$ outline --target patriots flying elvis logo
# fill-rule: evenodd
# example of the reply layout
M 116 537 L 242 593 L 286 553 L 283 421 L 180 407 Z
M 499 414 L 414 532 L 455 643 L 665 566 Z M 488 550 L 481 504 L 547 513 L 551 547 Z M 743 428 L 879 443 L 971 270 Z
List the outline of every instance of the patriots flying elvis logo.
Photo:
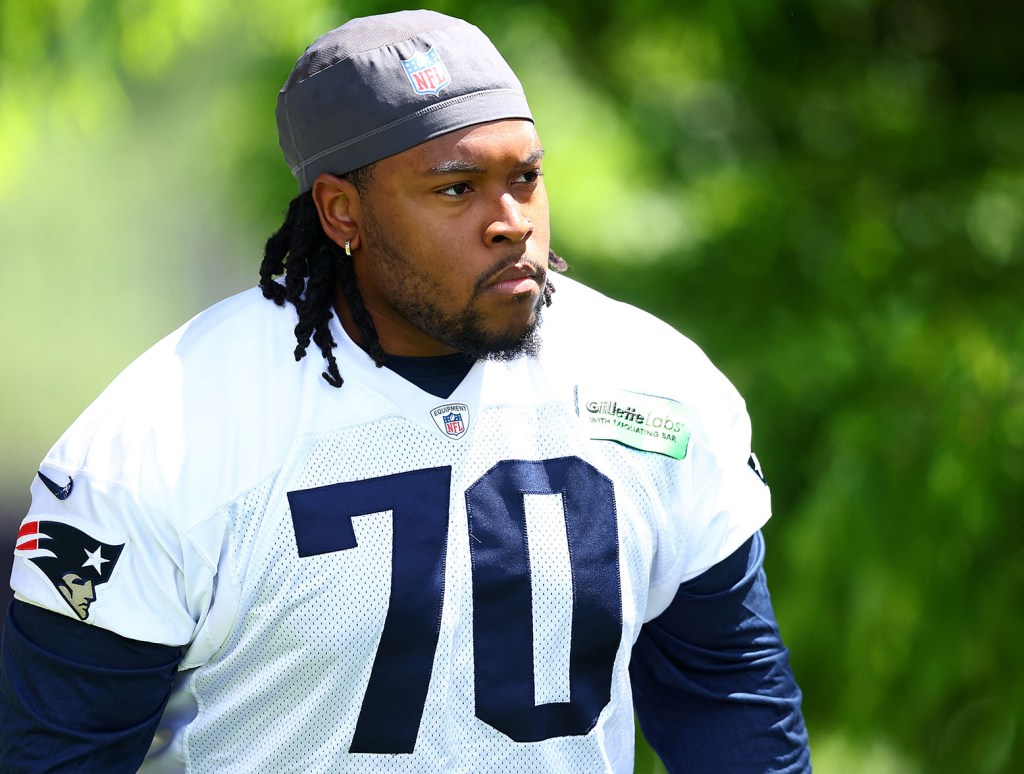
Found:
M 434 408 L 430 413 L 438 429 L 448 437 L 452 439 L 460 439 L 466 432 L 469 425 L 469 406 L 461 403 L 451 403 Z
M 431 94 L 436 95 L 445 87 L 451 83 L 451 77 L 440 55 L 431 47 L 425 52 L 417 52 L 409 59 L 401 60 L 407 76 L 416 94 Z
M 22 524 L 16 539 L 15 556 L 27 559 L 40 569 L 80 620 L 87 620 L 91 603 L 96 600 L 96 587 L 107 582 L 122 553 L 125 544 L 107 544 L 70 525 L 55 521 L 27 520 Z

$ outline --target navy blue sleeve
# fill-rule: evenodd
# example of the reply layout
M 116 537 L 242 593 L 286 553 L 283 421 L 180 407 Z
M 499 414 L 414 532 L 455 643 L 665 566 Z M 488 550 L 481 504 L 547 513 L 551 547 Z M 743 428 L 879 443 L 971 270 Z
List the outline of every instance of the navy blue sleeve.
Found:
M 0 770 L 7 774 L 47 772 L 135 772 L 141 765 L 166 704 L 181 655 L 179 648 L 131 640 L 97 627 L 15 600 L 8 610 L 0 653 Z
M 788 655 L 777 626 L 763 569 L 764 543 L 760 531 L 732 555 L 694 579 L 681 585 L 671 605 L 660 616 L 645 624 L 633 650 L 630 672 L 636 712 L 644 735 L 670 773 L 698 774 L 740 771 L 761 774 L 802 774 L 811 770 L 807 734 L 800 706 L 802 696 L 791 671 Z

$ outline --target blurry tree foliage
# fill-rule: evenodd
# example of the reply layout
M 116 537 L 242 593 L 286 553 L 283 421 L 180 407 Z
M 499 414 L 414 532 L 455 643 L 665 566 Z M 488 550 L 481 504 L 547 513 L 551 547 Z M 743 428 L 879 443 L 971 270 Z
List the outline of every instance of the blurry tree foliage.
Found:
M 747 396 L 758 451 L 773 489 L 775 518 L 766 529 L 775 603 L 803 690 L 816 766 L 821 772 L 1007 772 L 1024 770 L 1024 529 L 1024 57 L 1021 52 L 1024 6 L 1016 1 L 844 0 L 542 3 L 453 0 L 428 5 L 473 20 L 496 40 L 526 84 L 547 148 L 555 246 L 581 279 L 670 320 L 699 343 Z M 34 455 L 2 480 L 26 481 L 56 431 L 20 409 L 47 378 L 28 378 L 38 348 L 18 345 L 29 330 L 52 337 L 69 325 L 88 325 L 88 305 L 61 319 L 44 289 L 55 280 L 47 256 L 33 254 L 64 207 L 84 208 L 83 221 L 104 223 L 81 181 L 72 202 L 60 201 L 55 166 L 82 172 L 60 147 L 91 148 L 104 159 L 110 200 L 131 208 L 136 241 L 190 232 L 222 245 L 220 258 L 173 241 L 174 274 L 149 265 L 103 304 L 136 303 L 165 315 L 151 339 L 213 299 L 209 276 L 231 266 L 225 286 L 254 283 L 260 242 L 275 227 L 295 189 L 278 152 L 272 115 L 276 92 L 305 43 L 348 18 L 395 8 L 387 3 L 259 0 L 0 0 L 0 234 L 7 285 L 24 290 L 3 313 L 3 343 L 16 381 L 0 383 L 4 428 L 43 433 Z M 87 261 L 101 273 L 130 237 L 106 231 Z M 151 189 L 133 165 L 167 171 L 163 189 Z M 103 383 L 117 371 L 110 363 L 93 375 L 83 357 L 80 372 Z M 637 770 L 656 772 L 658 764 L 641 748 Z M 68 422 L 97 390 L 75 396 Z M 129 194 L 117 193 L 116 179 L 135 181 Z M 140 136 L 159 145 L 139 152 Z

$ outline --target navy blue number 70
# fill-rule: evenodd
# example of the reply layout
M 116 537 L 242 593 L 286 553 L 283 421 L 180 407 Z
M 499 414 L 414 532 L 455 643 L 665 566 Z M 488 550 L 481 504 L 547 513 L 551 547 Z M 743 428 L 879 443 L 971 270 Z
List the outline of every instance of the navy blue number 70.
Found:
M 476 716 L 519 743 L 588 733 L 610 699 L 612 672 L 621 632 L 622 614 L 617 530 L 612 483 L 594 467 L 575 456 L 541 461 L 509 460 L 499 462 L 465 491 L 473 575 Z M 390 604 L 349 752 L 393 754 L 413 752 L 424 708 L 438 639 L 444 592 L 444 573 L 451 488 L 451 467 L 437 467 L 288 493 L 299 556 L 310 556 L 356 548 L 352 517 L 385 511 L 392 513 L 393 547 Z M 572 578 L 572 622 L 568 701 L 535 704 L 530 559 L 527 543 L 525 495 L 561 495 Z

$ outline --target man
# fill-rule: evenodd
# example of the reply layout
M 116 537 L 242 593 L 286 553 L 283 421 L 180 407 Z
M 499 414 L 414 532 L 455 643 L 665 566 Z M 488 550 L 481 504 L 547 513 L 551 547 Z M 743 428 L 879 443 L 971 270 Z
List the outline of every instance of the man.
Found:
M 43 463 L 25 525 L 74 525 L 83 554 L 50 527 L 52 553 L 75 559 L 61 569 L 93 582 L 90 605 L 74 609 L 19 542 L 12 584 L 18 596 L 7 618 L 0 686 L 0 757 L 5 771 L 145 771 L 628 772 L 633 766 L 633 711 L 670 771 L 802 772 L 810 769 L 800 702 L 763 582 L 761 526 L 769 515 L 769 496 L 749 447 L 750 425 L 741 399 L 696 347 L 661 322 L 549 272 L 566 267 L 551 251 L 540 143 L 521 86 L 485 36 L 464 22 L 425 10 L 358 19 L 320 38 L 302 55 L 278 98 L 280 142 L 301 189 L 282 227 L 268 242 L 259 289 L 228 299 L 197 317 L 132 364 L 65 434 Z M 327 367 L 306 354 L 315 343 Z

